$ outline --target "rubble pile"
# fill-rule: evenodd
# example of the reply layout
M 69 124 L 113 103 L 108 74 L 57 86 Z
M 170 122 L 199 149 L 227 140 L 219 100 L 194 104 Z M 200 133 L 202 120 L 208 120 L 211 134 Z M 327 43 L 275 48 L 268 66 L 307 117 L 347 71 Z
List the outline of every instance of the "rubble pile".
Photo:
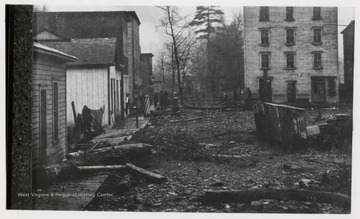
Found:
M 158 156 L 169 159 L 186 160 L 200 160 L 209 158 L 207 151 L 204 145 L 199 144 L 197 140 L 192 136 L 184 131 L 177 129 L 165 129 L 161 127 L 148 126 L 142 130 L 138 131 L 131 139 L 132 141 L 141 142 L 147 143 L 152 145 Z

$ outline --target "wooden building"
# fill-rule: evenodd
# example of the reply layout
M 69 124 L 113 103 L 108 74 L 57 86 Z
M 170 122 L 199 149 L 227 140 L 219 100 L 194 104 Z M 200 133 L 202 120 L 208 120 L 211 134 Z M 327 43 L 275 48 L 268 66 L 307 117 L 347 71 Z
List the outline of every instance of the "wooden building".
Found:
M 253 97 L 268 102 L 292 102 L 333 103 L 338 101 L 338 42 L 337 7 L 244 7 L 244 30 L 245 64 L 245 85 L 252 91 Z
M 141 87 L 141 93 L 144 95 L 149 95 L 152 97 L 154 93 L 153 81 L 154 81 L 152 69 L 152 59 L 154 55 L 151 53 L 142 53 L 140 56 L 141 65 L 140 69 Z
M 70 42 L 62 41 L 57 42 L 53 41 L 42 41 L 43 44 L 63 52 L 75 55 L 79 60 L 67 64 L 66 74 L 67 90 L 67 120 L 68 126 L 74 125 L 74 118 L 71 101 L 74 101 L 77 113 L 80 113 L 84 105 L 92 109 L 99 109 L 105 106 L 103 124 L 114 125 L 116 119 L 121 114 L 121 71 L 122 65 L 116 63 L 117 54 L 116 51 L 117 38 L 93 38 L 89 39 L 72 39 Z M 129 82 L 128 75 L 123 75 L 124 83 L 124 93 L 128 92 L 127 88 Z
M 124 66 L 124 71 L 121 72 L 125 75 L 124 82 L 128 79 L 129 83 L 123 85 L 124 90 L 123 91 L 125 97 L 126 93 L 130 93 L 130 103 L 134 100 L 133 94 L 135 89 L 137 93 L 139 89 L 140 73 L 140 54 L 141 52 L 139 36 L 140 37 L 139 31 L 140 21 L 135 11 L 103 11 L 99 12 L 89 11 L 79 11 L 77 12 L 35 12 L 33 29 L 34 35 L 44 34 L 43 31 L 51 30 L 47 32 L 48 36 L 52 34 L 57 36 L 67 36 L 64 38 L 77 39 L 104 38 L 116 38 L 116 42 L 117 58 L 116 62 Z
M 38 167 L 49 164 L 56 163 L 65 158 L 66 150 L 66 111 L 66 62 L 71 62 L 76 60 L 77 58 L 73 56 L 34 42 L 33 47 L 33 71 L 31 80 L 32 88 L 31 92 L 32 114 L 32 168 L 35 172 Z
M 354 71 L 354 44 L 355 26 L 355 22 L 354 20 L 350 22 L 350 24 L 340 33 L 343 34 L 343 40 L 344 62 L 344 78 L 343 91 L 344 91 L 341 99 L 345 102 L 352 102 L 353 100 L 353 93 Z

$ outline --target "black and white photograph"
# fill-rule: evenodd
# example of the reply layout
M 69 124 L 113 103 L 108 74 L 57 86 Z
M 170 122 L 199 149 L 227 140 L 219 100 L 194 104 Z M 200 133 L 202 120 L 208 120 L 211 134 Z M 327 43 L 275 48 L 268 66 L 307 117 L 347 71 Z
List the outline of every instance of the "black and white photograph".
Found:
M 353 197 L 359 195 L 358 185 L 354 184 L 354 173 L 358 178 L 359 167 L 353 164 L 353 154 L 358 151 L 355 139 L 357 97 L 356 93 L 355 30 L 356 3 L 349 1 L 333 1 L 330 5 L 320 1 L 282 1 L 276 4 L 245 1 L 203 1 L 182 3 L 178 1 L 131 2 L 113 1 L 107 2 L 93 1 L 55 2 L 48 1 L 32 2 L 18 4 L 9 2 L 4 5 L 5 25 L 5 67 L 6 131 L 5 153 L 6 161 L 6 193 L 6 210 L 116 212 L 120 217 L 123 212 L 140 213 L 153 212 L 169 214 L 174 213 L 230 213 L 216 216 L 262 214 L 329 214 L 352 215 L 357 211 Z

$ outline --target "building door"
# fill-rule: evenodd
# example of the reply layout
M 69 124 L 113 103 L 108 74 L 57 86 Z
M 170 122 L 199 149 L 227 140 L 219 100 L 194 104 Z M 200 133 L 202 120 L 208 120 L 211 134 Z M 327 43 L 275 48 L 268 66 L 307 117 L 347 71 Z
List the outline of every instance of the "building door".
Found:
M 295 102 L 296 100 L 296 82 L 294 81 L 289 82 L 291 81 L 287 82 L 287 94 L 288 102 Z
M 260 100 L 264 101 L 265 102 L 272 102 L 272 92 L 271 83 L 271 79 L 260 78 L 259 81 L 259 94 Z
M 40 166 L 46 163 L 46 159 L 47 155 L 46 151 L 47 145 L 47 94 L 46 89 L 41 89 L 40 94 L 40 138 L 39 157 L 39 162 Z
M 325 79 L 323 78 L 315 78 L 317 79 L 312 79 L 312 102 L 326 102 L 326 92 Z

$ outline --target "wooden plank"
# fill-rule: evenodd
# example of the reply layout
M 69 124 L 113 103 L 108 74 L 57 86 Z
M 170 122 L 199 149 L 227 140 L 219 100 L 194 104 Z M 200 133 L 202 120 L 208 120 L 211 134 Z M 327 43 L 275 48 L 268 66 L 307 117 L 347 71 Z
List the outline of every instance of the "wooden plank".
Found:
M 138 174 L 142 176 L 150 182 L 155 183 L 161 183 L 167 181 L 167 178 L 159 174 L 154 173 L 144 169 L 136 166 L 130 163 L 126 163 L 126 166 L 133 172 Z
M 102 166 L 77 166 L 78 169 L 84 171 L 89 170 L 98 171 L 102 170 L 100 171 L 109 170 L 123 170 L 127 168 L 127 166 L 123 165 L 104 165 Z
M 41 197 L 36 199 L 34 210 L 67 210 L 65 211 L 73 210 L 83 210 L 92 199 L 96 196 L 96 192 L 102 183 L 109 175 L 98 175 L 78 180 L 72 180 L 59 183 L 56 184 L 47 189 L 47 193 L 52 193 L 56 196 L 46 197 Z M 68 194 L 68 196 L 60 196 L 63 194 Z

